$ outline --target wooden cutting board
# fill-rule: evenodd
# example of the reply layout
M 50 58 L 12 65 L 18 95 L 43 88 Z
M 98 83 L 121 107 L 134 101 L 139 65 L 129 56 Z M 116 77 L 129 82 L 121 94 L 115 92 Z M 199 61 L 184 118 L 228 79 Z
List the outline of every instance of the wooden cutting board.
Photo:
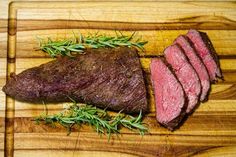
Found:
M 14 2 L 9 5 L 8 40 L 7 55 L 7 61 L 5 55 L 0 53 L 0 88 L 4 85 L 7 78 L 12 71 L 18 73 L 24 70 L 53 60 L 40 51 L 36 51 L 38 44 L 36 37 L 50 37 L 57 39 L 72 37 L 74 33 L 80 32 L 84 34 L 99 32 L 109 34 L 115 34 L 114 30 L 118 30 L 126 34 L 130 34 L 135 31 L 145 40 L 149 41 L 145 52 L 140 52 L 140 58 L 147 81 L 150 76 L 149 65 L 151 59 L 163 54 L 164 48 L 171 44 L 178 35 L 186 33 L 188 29 L 193 28 L 207 32 L 220 58 L 220 62 L 225 80 L 213 85 L 208 101 L 202 104 L 185 122 L 178 130 L 171 132 L 160 126 L 155 119 L 154 99 L 150 81 L 148 81 L 148 97 L 150 101 L 150 113 L 145 116 L 144 121 L 149 127 L 149 134 L 142 136 L 123 128 L 120 136 L 113 136 L 109 142 L 106 136 L 100 136 L 91 129 L 85 125 L 79 132 L 73 131 L 69 137 L 64 128 L 53 128 L 42 125 L 35 125 L 32 119 L 44 111 L 44 105 L 19 102 L 5 96 L 4 92 L 0 92 L 0 102 L 2 106 L 6 105 L 6 123 L 4 128 L 4 115 L 0 121 L 0 137 L 5 142 L 0 142 L 1 146 L 5 145 L 5 156 L 51 156 L 121 156 L 154 156 L 236 156 L 236 2 L 230 2 L 117 2 L 84 2 Z M 49 114 L 53 114 L 62 110 L 63 104 L 56 105 L 48 104 Z

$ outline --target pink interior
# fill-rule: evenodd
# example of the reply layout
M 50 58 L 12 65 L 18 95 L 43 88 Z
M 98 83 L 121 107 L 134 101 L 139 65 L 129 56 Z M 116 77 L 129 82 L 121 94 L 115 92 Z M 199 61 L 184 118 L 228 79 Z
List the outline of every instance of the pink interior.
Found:
M 204 100 L 209 90 L 210 86 L 209 76 L 207 72 L 207 70 L 204 64 L 197 55 L 195 51 L 192 47 L 191 45 L 186 38 L 186 37 L 181 35 L 175 40 L 175 44 L 176 43 L 183 49 L 185 54 L 188 58 L 191 64 L 195 70 L 198 75 L 198 76 L 200 80 L 202 89 L 201 94 L 200 101 Z
M 153 59 L 151 63 L 151 77 L 154 89 L 155 96 L 155 100 L 157 117 L 158 121 L 165 123 L 166 123 L 174 119 L 180 115 L 181 109 L 182 108 L 183 108 L 185 102 L 183 90 L 181 86 L 177 81 L 175 77 L 172 73 L 163 62 L 161 59 Z
M 172 66 L 178 79 L 181 83 L 186 94 L 188 98 L 188 103 L 187 112 L 190 112 L 195 106 L 198 102 L 199 96 L 201 92 L 201 87 L 200 82 L 198 76 L 193 68 L 189 62 L 188 62 L 186 57 L 180 48 L 176 45 L 171 45 L 164 51 L 167 62 Z

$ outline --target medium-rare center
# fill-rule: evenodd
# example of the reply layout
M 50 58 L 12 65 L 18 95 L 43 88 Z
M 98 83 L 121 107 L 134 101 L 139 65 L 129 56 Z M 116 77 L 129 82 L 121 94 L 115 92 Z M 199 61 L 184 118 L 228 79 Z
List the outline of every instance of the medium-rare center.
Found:
M 178 78 L 178 79 L 182 85 L 188 99 L 188 104 L 186 112 L 189 113 L 195 108 L 198 103 L 200 94 L 201 94 L 201 87 L 199 79 L 197 74 L 191 65 L 188 61 L 185 55 L 181 49 L 180 47 L 175 44 L 166 48 L 164 52 L 164 57 L 165 55 L 166 60 L 171 66 L 173 68 L 174 72 Z

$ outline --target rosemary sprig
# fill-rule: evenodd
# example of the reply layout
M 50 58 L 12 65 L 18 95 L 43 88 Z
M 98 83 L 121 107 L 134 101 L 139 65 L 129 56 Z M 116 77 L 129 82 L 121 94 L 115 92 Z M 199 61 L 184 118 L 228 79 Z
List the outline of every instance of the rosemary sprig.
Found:
M 119 46 L 134 47 L 138 48 L 139 49 L 144 50 L 144 45 L 148 42 L 146 41 L 141 41 L 141 38 L 135 39 L 135 31 L 131 36 L 123 35 L 121 32 L 119 33 L 116 32 L 116 36 L 102 35 L 97 33 L 88 35 L 89 36 L 84 36 L 80 33 L 79 36 L 74 35 L 74 38 L 70 39 L 58 40 L 53 40 L 49 38 L 45 40 L 38 38 L 39 40 L 40 45 L 40 49 L 46 53 L 48 53 L 51 57 L 64 56 L 68 56 L 73 57 L 74 54 L 83 54 L 85 49 L 88 48 L 92 48 L 94 49 L 107 47 L 110 48 L 114 48 Z
M 144 126 L 144 124 L 142 121 L 142 112 L 140 111 L 139 117 L 135 117 L 128 115 L 121 114 L 120 112 L 114 116 L 109 115 L 107 111 L 100 109 L 90 105 L 85 105 L 81 106 L 74 102 L 74 104 L 69 107 L 58 114 L 52 115 L 43 114 L 40 116 L 35 118 L 36 123 L 39 124 L 40 122 L 44 122 L 44 124 L 48 124 L 54 127 L 56 123 L 58 123 L 68 129 L 68 134 L 70 133 L 71 129 L 74 125 L 78 127 L 79 127 L 83 124 L 87 124 L 94 128 L 97 133 L 106 134 L 108 135 L 110 140 L 110 135 L 113 133 L 120 133 L 120 130 L 121 126 L 122 126 L 134 131 L 137 130 L 141 135 L 145 135 L 143 134 L 149 130 Z

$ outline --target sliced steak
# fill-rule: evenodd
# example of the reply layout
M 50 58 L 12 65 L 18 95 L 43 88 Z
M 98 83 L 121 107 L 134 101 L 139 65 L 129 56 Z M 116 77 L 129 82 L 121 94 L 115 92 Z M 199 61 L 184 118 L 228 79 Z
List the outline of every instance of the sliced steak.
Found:
M 164 55 L 167 61 L 171 66 L 174 70 L 175 74 L 182 85 L 185 92 L 187 96 L 188 100 L 188 104 L 186 112 L 188 113 L 192 112 L 195 107 L 198 103 L 200 94 L 201 94 L 201 85 L 197 74 L 191 65 L 188 61 L 185 55 L 181 49 L 180 47 L 175 44 L 176 45 L 172 45 L 166 48 L 164 52 Z
M 207 69 L 208 73 L 210 77 L 211 82 L 213 82 L 217 81 L 217 77 L 222 78 L 222 74 L 221 72 L 218 58 L 214 48 L 206 33 L 191 29 L 191 30 L 188 31 L 187 36 L 192 42 L 198 54 L 203 61 Z
M 202 101 L 206 98 L 210 88 L 210 83 L 209 76 L 207 72 L 207 70 L 204 64 L 201 59 L 200 59 L 196 53 L 194 48 L 193 47 L 191 42 L 186 36 L 180 35 L 175 41 L 174 43 L 178 44 L 180 46 L 187 57 L 189 61 L 195 70 L 198 75 L 199 79 L 200 79 L 201 87 L 202 87 L 200 99 Z
M 160 59 L 152 59 L 150 67 L 151 71 L 151 78 L 154 90 L 155 100 L 156 111 L 156 115 L 157 121 L 169 129 L 172 130 L 179 125 L 185 113 L 186 105 L 185 101 L 186 101 L 184 92 L 182 87 L 174 75 L 164 62 Z
M 102 108 L 108 108 L 112 110 L 118 111 L 122 110 L 128 113 L 139 112 L 140 110 L 147 111 L 147 105 L 146 90 L 140 62 L 138 56 L 136 49 L 120 47 L 120 48 L 109 49 L 107 48 L 86 50 L 86 55 L 79 55 L 74 58 L 64 57 L 36 67 L 28 69 L 17 75 L 12 77 L 3 88 L 3 91 L 10 96 L 18 100 L 32 102 L 39 102 L 43 101 L 50 102 L 57 102 L 70 101 L 69 97 L 75 99 L 76 101 L 95 105 Z

